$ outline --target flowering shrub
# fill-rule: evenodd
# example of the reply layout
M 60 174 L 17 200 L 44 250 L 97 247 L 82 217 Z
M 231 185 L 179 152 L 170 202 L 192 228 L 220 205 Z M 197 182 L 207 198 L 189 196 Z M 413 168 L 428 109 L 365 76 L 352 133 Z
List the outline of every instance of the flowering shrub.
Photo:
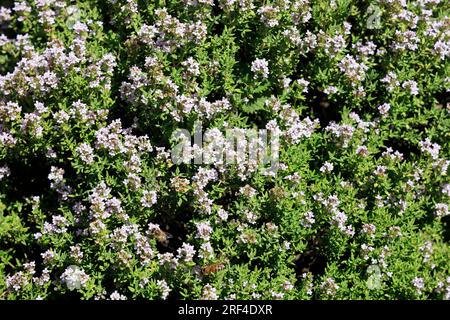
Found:
M 127 0 L 3 0 L 0 12 L 0 299 L 182 299 L 450 299 L 449 207 L 450 183 L 448 178 L 450 117 L 446 99 L 449 89 L 449 2 L 438 0 L 382 0 L 378 1 L 324 0 L 177 0 L 161 1 Z M 231 127 L 244 134 L 249 129 L 267 129 L 279 143 L 271 170 L 263 170 L 264 164 L 248 156 L 245 138 L 235 151 L 222 136 Z M 194 144 L 184 161 L 175 162 L 171 154 L 178 142 L 172 134 L 180 128 L 194 134 L 201 122 L 205 140 L 221 141 L 226 147 L 217 151 L 214 145 Z M 225 154 L 236 159 L 232 164 L 219 160 Z

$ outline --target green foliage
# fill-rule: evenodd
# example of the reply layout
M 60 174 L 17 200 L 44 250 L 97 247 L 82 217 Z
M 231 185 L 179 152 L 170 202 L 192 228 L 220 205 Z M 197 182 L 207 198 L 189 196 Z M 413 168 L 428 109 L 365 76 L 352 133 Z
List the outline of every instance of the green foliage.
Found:
M 177 0 L 143 1 L 137 0 L 25 1 L 0 12 L 0 299 L 168 299 L 450 299 L 449 210 L 450 186 L 448 177 L 450 125 L 448 98 L 450 66 L 449 62 L 448 1 L 284 1 L 211 1 Z M 169 152 L 175 147 L 174 130 L 182 128 L 194 134 L 199 120 L 204 129 L 263 129 L 273 126 L 280 131 L 280 168 L 273 176 L 244 161 L 229 165 L 217 164 L 173 163 Z M 381 28 L 368 27 L 375 11 L 379 13 Z

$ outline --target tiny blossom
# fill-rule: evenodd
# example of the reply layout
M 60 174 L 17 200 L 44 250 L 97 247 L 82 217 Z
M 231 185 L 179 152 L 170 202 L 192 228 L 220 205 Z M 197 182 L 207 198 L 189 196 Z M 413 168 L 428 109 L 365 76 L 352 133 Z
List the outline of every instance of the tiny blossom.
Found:
M 312 226 L 315 222 L 315 220 L 313 212 L 309 211 L 305 213 L 301 221 L 302 226 L 303 226 L 307 228 L 313 227 Z
M 41 286 L 45 285 L 46 283 L 50 282 L 50 271 L 46 268 L 45 267 L 42 271 L 41 276 L 37 277 L 33 277 L 33 281 L 36 285 Z
M 186 68 L 187 73 L 194 76 L 198 76 L 200 73 L 199 68 L 199 64 L 191 57 L 182 63 L 182 66 Z
M 18 272 L 11 276 L 7 276 L 5 280 L 6 286 L 9 289 L 7 290 L 18 291 L 29 283 L 28 277 L 21 271 Z
M 258 9 L 257 12 L 260 16 L 262 21 L 266 26 L 270 27 L 274 27 L 278 25 L 279 23 L 277 16 L 280 10 L 276 7 L 269 6 L 265 6 Z
M 0 103 L 0 116 L 3 118 L 10 119 L 8 120 L 13 121 L 19 118 L 21 113 L 22 109 L 17 103 L 9 101 L 4 105 Z
M 209 221 L 205 222 L 200 222 L 196 223 L 197 231 L 196 238 L 202 239 L 203 240 L 208 241 L 213 230 L 210 225 Z
M 423 254 L 423 262 L 427 262 L 430 260 L 431 256 L 433 253 L 433 245 L 431 241 L 426 241 L 423 246 L 419 247 L 419 251 Z
M 365 72 L 369 69 L 368 68 L 365 64 L 361 62 L 359 64 L 351 55 L 347 55 L 339 62 L 338 66 L 341 71 L 345 74 L 347 78 L 351 81 L 352 85 L 363 80 L 365 76 Z
M 408 80 L 408 81 L 403 82 L 402 87 L 403 88 L 407 90 L 413 95 L 417 95 L 419 94 L 419 90 L 416 82 L 412 80 Z
M 87 164 L 89 164 L 93 163 L 94 160 L 93 149 L 90 145 L 86 143 L 82 143 L 81 145 L 77 147 L 76 151 L 79 156 L 81 160 Z
M 425 286 L 424 287 L 424 282 L 423 278 L 415 277 L 412 281 L 412 283 L 417 293 L 421 293 Z
M 334 122 L 331 122 L 325 129 L 327 130 L 326 131 L 330 132 L 335 136 L 337 144 L 340 145 L 345 148 L 348 147 L 349 143 L 354 135 L 355 129 L 354 127 L 348 124 L 338 124 Z
M 69 266 L 64 272 L 61 276 L 61 280 L 66 284 L 69 290 L 80 289 L 80 287 L 84 287 L 88 281 L 89 280 L 89 276 L 80 268 L 76 266 Z
M 381 82 L 386 83 L 388 91 L 392 91 L 400 86 L 400 82 L 397 79 L 397 77 L 395 73 L 391 71 L 387 73 L 387 74 L 383 79 L 382 77 Z
M 267 59 L 257 59 L 256 60 L 252 62 L 251 69 L 251 71 L 255 73 L 254 78 L 256 79 L 260 76 L 263 78 L 268 78 L 269 72 Z
M 251 224 L 255 224 L 257 219 L 257 215 L 253 212 L 249 210 L 244 210 L 244 212 L 243 213 L 247 221 Z
M 363 57 L 367 58 L 367 57 L 375 54 L 377 46 L 371 41 L 365 42 L 367 43 L 361 43 L 363 42 L 359 41 L 357 43 L 352 45 L 352 48 L 356 48 L 356 49 Z
M 435 206 L 435 215 L 438 217 L 444 217 L 450 214 L 450 212 L 447 204 L 441 203 L 437 203 Z
M 157 280 L 157 284 L 160 288 L 161 292 L 161 298 L 164 300 L 166 300 L 169 295 L 169 294 L 171 290 L 166 281 L 164 280 Z
M 220 219 L 220 220 L 225 221 L 228 219 L 228 212 L 222 208 L 220 208 L 219 210 L 218 208 L 217 214 Z
M 439 157 L 437 160 L 433 162 L 433 169 L 434 169 L 440 173 L 440 175 L 445 176 L 447 175 L 447 171 L 449 166 L 450 166 L 450 160 L 442 159 L 443 158 L 439 159 Z M 434 150 L 430 150 L 428 151 L 432 154 L 432 158 L 434 155 L 436 158 L 439 151 L 437 150 L 441 148 L 436 143 L 436 145 L 434 148 Z
M 32 262 L 24 263 L 23 265 L 24 269 L 31 275 L 33 275 L 35 272 L 35 267 L 36 265 L 34 261 L 30 261 Z
M 436 143 L 432 143 L 430 139 L 428 138 L 427 138 L 424 140 L 419 142 L 419 145 L 422 152 L 425 152 L 429 154 L 432 158 L 433 159 L 437 159 L 440 151 L 441 147 L 440 145 Z
M 63 176 L 65 171 L 61 168 L 59 168 L 52 166 L 50 172 L 48 176 L 48 178 L 51 182 L 52 189 L 59 185 L 63 183 Z
M 288 241 L 284 241 L 283 244 L 283 246 L 285 250 L 289 250 L 291 246 L 291 243 Z
M 90 224 L 90 231 L 93 235 L 98 234 L 105 230 L 106 228 L 106 227 L 105 223 L 98 219 L 93 221 Z
M 441 190 L 442 193 L 449 197 L 450 197 L 450 183 L 445 183 L 447 184 L 444 184 Z
M 285 177 L 283 177 L 287 180 L 291 181 L 296 184 L 298 184 L 300 182 L 301 178 L 299 173 L 298 172 L 294 172 L 294 173 Z
M 282 107 L 284 108 L 282 116 L 284 121 L 285 121 L 288 128 L 285 134 L 290 141 L 295 144 L 300 142 L 302 138 L 309 138 L 313 134 L 315 129 L 320 125 L 316 118 L 314 121 L 307 117 L 305 119 L 301 120 L 296 112 L 287 106 Z
M 401 31 L 400 30 L 396 30 L 395 32 L 396 38 L 392 46 L 394 50 L 400 50 L 398 51 L 409 50 L 414 51 L 418 49 L 418 45 L 420 42 L 420 40 L 415 31 L 411 30 Z
M 290 83 L 293 81 L 289 78 L 286 77 L 282 79 L 282 85 L 284 89 L 289 89 Z
M 69 221 L 64 216 L 60 215 L 55 215 L 51 217 L 53 218 L 51 223 L 47 222 L 44 222 L 44 226 L 42 232 L 42 234 L 58 234 L 65 233 L 67 230 L 67 226 L 69 225 Z
M 157 257 L 161 266 L 167 266 L 171 269 L 175 269 L 178 265 L 179 262 L 177 258 L 174 257 L 172 253 L 168 252 L 164 254 L 160 254 L 160 252 Z
M 210 242 L 204 242 L 206 243 L 202 243 L 198 254 L 199 258 L 206 259 L 212 259 L 214 256 L 214 251 L 212 246 Z
M 322 165 L 321 169 L 320 167 L 320 172 L 324 173 L 329 172 L 331 172 L 332 171 L 334 167 L 333 164 L 327 161 Z
M 280 292 L 276 292 L 272 290 L 268 291 L 270 292 L 272 298 L 276 300 L 277 299 L 283 299 L 284 295 L 284 293 Z
M 193 246 L 186 243 L 183 243 L 181 247 L 177 250 L 178 256 L 179 259 L 183 259 L 186 262 L 191 262 L 196 252 Z
M 373 247 L 368 245 L 364 243 L 364 244 L 361 245 L 361 251 L 364 259 L 367 260 L 369 259 L 369 256 L 370 252 L 374 251 L 374 249 Z
M 310 83 L 310 82 L 306 80 L 301 78 L 302 79 L 297 79 L 296 82 L 302 89 L 302 93 L 307 93 L 308 91 L 308 87 Z
M 239 189 L 239 193 L 244 196 L 250 198 L 256 195 L 257 193 L 257 191 L 249 185 L 245 185 L 247 186 L 242 187 Z
M 341 230 L 341 231 L 350 236 L 353 236 L 354 234 L 353 228 L 351 226 L 347 226 L 346 223 L 348 219 L 347 215 L 343 212 L 338 210 L 332 210 L 334 211 L 332 217 L 331 222 Z
M 0 167 L 0 181 L 4 179 L 4 178 L 9 176 L 11 172 L 10 171 L 9 167 L 7 166 L 4 166 Z
M 175 191 L 180 192 L 184 192 L 188 189 L 189 185 L 189 180 L 184 178 L 178 177 L 172 177 L 170 181 L 171 187 L 175 189 Z
M 267 222 L 266 225 L 267 230 L 271 233 L 276 233 L 274 232 L 278 231 L 278 226 L 271 222 Z
M 12 12 L 11 9 L 3 7 L 0 7 L 0 24 L 8 21 L 11 20 L 12 16 L 11 17 Z
M 292 290 L 294 287 L 291 283 L 290 281 L 285 281 L 282 285 L 283 290 L 288 291 Z
M 72 246 L 70 246 L 70 256 L 76 260 L 76 261 L 80 261 L 83 257 L 83 252 L 81 250 L 80 246 L 76 245 Z
M 240 244 L 257 243 L 257 239 L 254 233 L 253 233 L 249 231 L 244 231 L 240 233 L 237 240 L 236 239 L 236 243 Z M 282 251 L 282 247 L 278 250 Z
M 216 288 L 215 288 L 209 284 L 207 284 L 203 287 L 202 292 L 201 300 L 216 300 L 219 298 Z
M 79 21 L 77 21 L 72 27 L 73 30 L 78 34 L 80 34 L 84 32 L 89 32 L 87 25 Z
M 339 90 L 335 86 L 331 86 L 331 85 L 327 87 L 322 91 L 326 94 L 329 95 L 337 93 Z
M 144 265 L 148 265 L 154 257 L 155 253 L 150 244 L 148 238 L 144 236 L 137 232 L 135 232 L 136 241 L 135 248 L 140 259 L 142 264 Z
M 356 154 L 361 156 L 364 157 L 368 156 L 369 153 L 367 147 L 365 146 L 358 146 L 356 150 Z
M 400 227 L 396 226 L 391 226 L 393 227 L 389 227 L 388 234 L 391 238 L 398 238 L 402 236 L 402 233 Z
M 9 133 L 7 132 L 1 132 L 0 135 L 0 144 L 7 147 L 11 147 L 15 145 L 17 141 L 15 137 Z
M 125 185 L 131 189 L 134 190 L 138 190 L 141 185 L 141 177 L 135 173 L 128 173 L 127 178 L 123 180 L 124 185 Z M 149 201 L 146 203 L 150 203 L 153 201 L 153 197 L 152 194 L 148 193 L 150 194 L 144 195 L 145 198 L 149 197 L 150 198 L 145 200 Z
M 345 48 L 346 44 L 346 42 L 343 35 L 338 33 L 337 33 L 333 36 L 325 36 L 325 40 L 324 49 L 325 53 L 329 54 L 332 58 L 334 57 Z
M 437 40 L 434 45 L 433 49 L 436 54 L 439 55 L 441 60 L 445 60 L 446 58 L 450 57 L 450 46 L 448 40 L 447 42 L 439 40 Z
M 211 169 L 199 168 L 197 174 L 195 175 L 194 176 L 192 180 L 197 184 L 198 188 L 202 189 L 211 181 L 217 180 L 218 176 L 217 171 L 213 169 Z
M 112 292 L 109 298 L 111 300 L 127 300 L 127 297 L 126 296 L 121 294 L 116 291 Z
M 256 299 L 260 299 L 261 298 L 261 294 L 256 292 L 253 292 L 252 294 L 252 298 L 256 300 Z
M 142 195 L 141 202 L 142 206 L 149 208 L 156 204 L 157 200 L 157 195 L 156 191 L 152 191 L 144 190 L 143 193 L 143 197 Z
M 383 104 L 379 106 L 378 105 L 378 110 L 382 116 L 382 117 L 386 117 L 391 107 L 390 104 L 386 103 Z
M 320 288 L 324 294 L 331 296 L 332 296 L 336 295 L 337 291 L 339 288 L 339 287 L 335 282 L 333 278 L 327 278 L 320 284 Z
M 374 171 L 374 175 L 379 176 L 385 176 L 386 172 L 386 167 L 382 165 L 378 165 Z
M 382 155 L 384 158 L 388 158 L 392 160 L 396 160 L 400 161 L 403 160 L 403 154 L 398 151 L 394 151 L 392 148 L 388 147 L 382 154 Z
M 371 236 L 372 237 L 376 236 L 375 235 L 376 227 L 374 224 L 364 224 L 362 227 L 362 231 L 363 233 Z

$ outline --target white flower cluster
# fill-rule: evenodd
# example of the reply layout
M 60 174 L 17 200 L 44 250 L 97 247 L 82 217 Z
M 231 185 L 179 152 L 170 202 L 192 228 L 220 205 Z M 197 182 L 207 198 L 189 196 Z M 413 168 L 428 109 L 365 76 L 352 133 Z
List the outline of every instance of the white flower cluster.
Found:
M 268 62 L 265 58 L 261 59 L 258 58 L 252 62 L 251 69 L 252 72 L 254 72 L 254 78 L 257 79 L 258 77 L 267 78 L 268 78 L 269 73 Z
M 61 279 L 66 285 L 69 290 L 80 289 L 80 288 L 85 286 L 89 279 L 89 276 L 85 273 L 83 269 L 82 269 L 77 266 L 68 266 L 61 276 Z
M 341 72 L 343 72 L 348 79 L 351 83 L 353 85 L 364 80 L 365 74 L 365 73 L 368 69 L 368 67 L 362 62 L 357 62 L 355 58 L 347 54 L 339 63 L 338 66 Z

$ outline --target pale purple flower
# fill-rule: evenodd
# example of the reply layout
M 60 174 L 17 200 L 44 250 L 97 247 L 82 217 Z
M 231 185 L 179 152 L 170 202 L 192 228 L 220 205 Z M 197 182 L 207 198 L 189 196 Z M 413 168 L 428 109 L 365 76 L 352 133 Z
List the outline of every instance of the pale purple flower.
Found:
M 148 190 L 144 190 L 142 194 L 141 201 L 142 206 L 148 208 L 152 207 L 157 201 L 157 192 L 153 190 L 149 191 Z
M 428 138 L 427 138 L 424 140 L 419 142 L 419 144 L 421 152 L 428 153 L 431 157 L 432 159 L 436 159 L 438 158 L 441 147 L 440 145 L 436 143 L 432 143 L 430 139 Z
M 369 153 L 367 147 L 365 146 L 358 146 L 356 150 L 356 154 L 361 156 L 364 157 L 368 156 Z
M 312 211 L 307 211 L 302 218 L 301 223 L 301 225 L 307 228 L 313 227 L 312 226 L 315 222 L 315 220 L 314 215 Z
M 441 203 L 437 203 L 435 206 L 435 215 L 438 217 L 444 217 L 450 214 L 450 212 L 447 204 Z
M 157 280 L 157 285 L 160 287 L 161 291 L 161 298 L 164 300 L 166 300 L 171 290 L 166 281 L 164 280 Z
M 0 167 L 0 181 L 4 179 L 4 178 L 9 176 L 11 172 L 10 171 L 9 167 L 5 165 L 5 166 Z
M 413 95 L 417 95 L 419 94 L 419 90 L 418 87 L 417 82 L 412 80 L 408 80 L 408 81 L 403 82 L 402 87 L 403 88 L 407 90 Z
M 384 119 L 387 115 L 387 114 L 391 107 L 390 104 L 386 103 L 383 104 L 379 106 L 378 105 L 378 110 Z
M 196 252 L 193 246 L 186 243 L 183 243 L 181 247 L 177 250 L 178 255 L 177 259 L 182 259 L 186 262 L 191 262 Z
M 93 163 L 94 160 L 93 149 L 90 145 L 86 143 L 83 143 L 77 147 L 76 150 L 77 153 L 81 160 L 87 164 L 89 164 Z
M 210 239 L 210 236 L 213 230 L 210 225 L 209 221 L 205 222 L 200 222 L 196 223 L 197 231 L 196 238 L 198 238 L 207 241 Z
M 127 300 L 127 297 L 121 294 L 116 291 L 114 291 L 110 296 L 110 300 Z
M 64 272 L 61 276 L 61 280 L 66 284 L 68 289 L 70 290 L 79 289 L 82 287 L 84 287 L 89 279 L 89 277 L 84 271 L 84 270 L 77 266 L 69 266 Z
M 202 295 L 200 299 L 203 300 L 217 300 L 219 297 L 217 293 L 217 289 L 210 285 L 211 284 L 207 284 L 203 287 L 202 291 Z
M 259 59 L 259 58 L 252 62 L 251 71 L 254 72 L 254 78 L 257 79 L 258 77 L 267 78 L 268 78 L 269 73 L 268 62 L 266 59 Z
M 323 293 L 329 296 L 333 296 L 336 295 L 337 291 L 339 288 L 339 287 L 335 282 L 333 278 L 330 277 L 326 279 L 320 284 L 320 288 Z
M 263 6 L 257 10 L 257 12 L 260 16 L 261 21 L 267 26 L 270 27 L 274 27 L 278 25 L 279 24 L 278 17 L 279 10 L 277 7 L 269 6 Z
M 322 165 L 321 169 L 320 167 L 320 172 L 325 173 L 331 172 L 332 171 L 334 167 L 332 163 L 327 161 Z
M 220 208 L 219 210 L 218 208 L 217 214 L 221 221 L 224 221 L 228 219 L 228 212 L 222 208 Z
M 420 294 L 424 288 L 425 287 L 424 283 L 424 279 L 419 277 L 415 277 L 412 281 L 412 283 L 416 291 L 416 292 Z
M 334 94 L 338 92 L 338 90 L 335 86 L 331 86 L 331 85 L 327 87 L 322 91 L 326 94 L 329 95 Z

